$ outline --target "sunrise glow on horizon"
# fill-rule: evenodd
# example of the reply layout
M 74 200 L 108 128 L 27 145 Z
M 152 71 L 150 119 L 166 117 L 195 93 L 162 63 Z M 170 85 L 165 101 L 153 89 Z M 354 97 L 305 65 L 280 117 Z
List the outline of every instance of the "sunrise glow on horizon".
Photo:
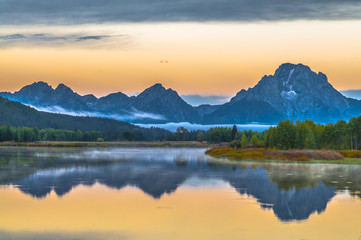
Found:
M 133 95 L 156 83 L 161 83 L 167 88 L 172 88 L 180 94 L 223 95 L 232 96 L 242 89 L 252 87 L 265 75 L 271 75 L 284 62 L 307 64 L 313 71 L 326 73 L 330 83 L 339 90 L 360 88 L 361 70 L 359 66 L 361 59 L 361 32 L 355 30 L 361 28 L 361 20 L 333 21 L 311 21 L 299 20 L 297 21 L 286 21 L 241 23 L 237 22 L 177 23 L 145 23 L 93 24 L 57 26 L 36 25 L 24 26 L 3 26 L 0 41 L 0 61 L 1 91 L 16 91 L 25 85 L 38 81 L 44 81 L 55 87 L 60 83 L 64 83 L 80 94 L 93 94 L 99 97 L 118 91 Z

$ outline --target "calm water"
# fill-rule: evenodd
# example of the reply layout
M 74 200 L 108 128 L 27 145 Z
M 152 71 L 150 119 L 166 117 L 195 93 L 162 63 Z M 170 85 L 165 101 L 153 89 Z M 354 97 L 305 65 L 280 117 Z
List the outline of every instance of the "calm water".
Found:
M 165 239 L 272 239 L 319 240 L 324 239 L 361 240 L 361 166 L 354 165 L 260 164 L 222 164 L 204 155 L 204 149 L 156 149 L 152 148 L 122 149 L 82 149 L 0 148 L 0 239 Z

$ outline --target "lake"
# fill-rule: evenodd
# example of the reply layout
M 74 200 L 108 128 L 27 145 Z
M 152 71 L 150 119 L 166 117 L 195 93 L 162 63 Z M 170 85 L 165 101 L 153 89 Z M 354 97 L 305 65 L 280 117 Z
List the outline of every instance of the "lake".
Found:
M 321 239 L 356 240 L 361 239 L 361 166 L 356 165 L 316 164 L 242 163 L 223 163 L 203 154 L 206 149 L 176 148 L 88 148 L 12 148 L 2 147 L 0 157 L 0 239 L 82 239 L 210 239 L 243 239 L 247 240 L 268 239 L 323 240 Z

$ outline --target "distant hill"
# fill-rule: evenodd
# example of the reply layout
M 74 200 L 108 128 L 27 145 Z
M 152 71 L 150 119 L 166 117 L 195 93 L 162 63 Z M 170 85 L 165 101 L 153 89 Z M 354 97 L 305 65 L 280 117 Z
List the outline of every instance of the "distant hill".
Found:
M 138 95 L 130 97 L 120 92 L 111 94 L 97 99 L 93 94 L 81 96 L 62 83 L 54 89 L 45 82 L 37 82 L 27 86 L 14 93 L 2 92 L 0 96 L 36 107 L 40 109 L 55 112 L 103 117 L 135 123 L 153 123 L 184 122 L 210 124 L 222 124 L 227 123 L 235 124 L 258 123 L 273 124 L 285 119 L 298 120 L 310 119 L 316 122 L 328 123 L 343 119 L 346 120 L 361 113 L 361 101 L 345 97 L 330 84 L 325 74 L 313 72 L 309 67 L 301 64 L 296 64 L 285 63 L 280 66 L 273 75 L 266 75 L 252 88 L 238 92 L 236 96 L 232 98 L 230 102 L 220 105 L 204 105 L 193 107 L 185 102 L 174 89 L 166 89 L 160 84 L 156 84 L 146 89 Z
M 67 129 L 71 130 L 76 129 L 90 131 L 114 131 L 118 130 L 125 131 L 137 131 L 149 135 L 165 135 L 171 132 L 166 130 L 157 128 L 148 129 L 139 127 L 126 122 L 123 122 L 111 119 L 88 117 L 81 117 L 37 111 L 37 110 L 31 107 L 0 97 L 0 124 L 8 124 L 14 127 L 24 126 L 29 127 L 63 129 Z

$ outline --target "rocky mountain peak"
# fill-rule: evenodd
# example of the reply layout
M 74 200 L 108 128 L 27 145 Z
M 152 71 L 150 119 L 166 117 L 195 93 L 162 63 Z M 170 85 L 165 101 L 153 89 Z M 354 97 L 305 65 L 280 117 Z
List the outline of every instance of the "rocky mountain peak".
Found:
M 177 96 L 180 98 L 176 92 L 169 88 L 169 89 L 164 88 L 162 84 L 158 83 L 146 89 L 141 93 L 137 96 L 137 99 L 141 99 L 146 98 L 150 100 L 152 97 L 152 99 L 155 98 L 163 97 L 168 96 L 166 97 L 174 96 L 172 97 Z
M 158 83 L 157 83 L 152 86 L 144 90 L 142 93 L 153 93 L 164 92 L 166 91 L 166 87 L 165 89 L 162 84 Z
M 112 93 L 106 96 L 99 98 L 99 102 L 102 103 L 117 105 L 122 104 L 125 102 L 131 101 L 130 100 L 130 98 L 125 94 L 121 92 L 116 92 L 118 93 Z
M 74 92 L 71 88 L 67 86 L 62 83 L 60 84 L 59 84 L 55 90 L 56 92 L 69 93 L 74 93 Z
M 18 91 L 17 93 L 21 93 L 30 92 L 49 92 L 53 91 L 53 88 L 45 82 L 41 81 L 37 82 L 35 82 L 29 85 L 25 86 Z
M 312 71 L 309 67 L 302 64 L 293 64 L 287 63 L 281 65 L 276 71 L 273 78 L 277 80 L 280 87 L 292 88 L 292 86 L 299 85 L 303 87 L 310 87 L 315 84 L 318 85 L 324 85 L 328 83 L 327 76 L 320 72 L 318 74 Z
M 326 111 L 332 111 L 340 115 L 349 105 L 348 101 L 328 82 L 326 75 L 321 72 L 317 73 L 313 71 L 309 67 L 302 64 L 298 64 L 284 63 L 278 68 L 273 75 L 266 75 L 252 88 L 240 91 L 231 101 L 249 100 L 266 102 L 276 109 L 282 109 L 288 118 L 295 119 L 315 118 L 315 115 L 327 116 Z

